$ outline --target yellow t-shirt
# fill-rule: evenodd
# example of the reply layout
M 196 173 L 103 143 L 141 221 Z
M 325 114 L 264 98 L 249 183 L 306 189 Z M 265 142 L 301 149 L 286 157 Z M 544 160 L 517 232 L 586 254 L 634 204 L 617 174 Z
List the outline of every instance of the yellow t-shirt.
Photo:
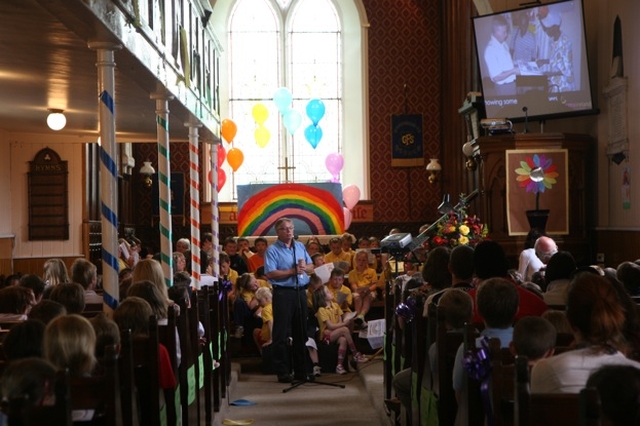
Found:
M 338 255 L 335 255 L 332 251 L 324 255 L 325 263 L 330 263 L 342 261 L 347 262 L 350 266 L 352 263 L 350 254 L 343 251 Z
M 316 317 L 318 321 L 319 327 L 319 339 L 322 339 L 326 328 L 326 321 L 328 320 L 333 324 L 337 324 L 342 322 L 341 317 L 343 312 L 339 305 L 335 302 L 331 302 L 331 307 L 320 307 L 316 313 Z
M 269 322 L 273 322 L 273 313 L 272 302 L 263 307 L 261 313 L 263 324 L 260 336 L 263 341 L 267 341 L 271 339 L 271 335 L 270 331 Z
M 361 287 L 369 286 L 378 282 L 378 278 L 377 274 L 375 270 L 371 268 L 367 268 L 361 273 L 354 269 L 349 273 L 348 278 L 349 285 L 353 288 L 354 284 L 357 288 Z
M 335 289 L 332 285 L 327 285 L 327 288 L 333 293 L 335 303 L 338 303 L 341 309 L 345 312 L 350 312 L 353 305 L 353 295 L 351 289 L 344 285 L 342 285 L 340 289 Z M 345 300 L 340 304 L 338 301 L 338 293 L 342 293 L 346 295 Z

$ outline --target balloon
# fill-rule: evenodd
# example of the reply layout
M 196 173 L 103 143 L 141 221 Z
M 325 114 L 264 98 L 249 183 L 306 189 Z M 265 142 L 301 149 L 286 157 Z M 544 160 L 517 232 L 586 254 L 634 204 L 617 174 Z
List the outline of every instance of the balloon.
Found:
M 322 119 L 325 113 L 325 107 L 323 102 L 319 99 L 311 99 L 308 103 L 306 107 L 306 111 L 307 115 L 311 120 L 313 124 L 317 126 L 318 122 Z
M 323 135 L 322 130 L 320 127 L 313 125 L 309 125 L 305 130 L 305 136 L 306 140 L 310 143 L 313 148 L 315 149 L 322 138 Z
M 259 147 L 264 148 L 265 148 L 269 141 L 271 136 L 269 130 L 265 127 L 263 125 L 259 125 L 257 129 L 255 130 L 254 135 L 255 140 Z
M 287 110 L 292 102 L 293 98 L 291 93 L 289 89 L 285 87 L 280 87 L 282 88 L 277 89 L 274 95 L 273 101 L 281 114 L 284 114 Z
M 226 149 L 220 144 L 219 146 L 218 144 L 217 158 L 217 162 L 218 168 L 222 167 L 222 165 L 224 162 L 226 158 Z
M 226 174 L 222 168 L 218 169 L 218 187 L 217 192 L 219 192 L 226 182 Z M 210 184 L 213 185 L 212 176 L 212 171 L 209 171 L 207 177 Z
M 349 210 L 351 210 L 355 207 L 358 202 L 360 198 L 360 189 L 355 184 L 351 184 L 344 187 L 342 192 L 343 198 L 344 203 Z
M 343 207 L 344 219 L 344 228 L 346 231 L 349 227 L 352 221 L 352 213 L 347 207 Z
M 252 109 L 252 115 L 256 123 L 260 125 L 264 123 L 268 117 L 269 113 L 267 108 L 264 104 L 260 103 L 257 103 Z
M 244 160 L 244 156 L 242 151 L 238 148 L 233 147 L 227 154 L 227 161 L 235 173 L 242 164 Z
M 283 114 L 283 119 L 284 125 L 287 130 L 289 134 L 293 135 L 300 126 L 302 122 L 302 115 L 297 111 L 291 109 Z
M 332 153 L 328 154 L 325 160 L 325 164 L 327 169 L 332 175 L 336 181 L 339 174 L 343 167 L 344 161 L 342 155 L 338 153 Z
M 220 192 L 224 185 L 225 185 L 227 177 L 225 171 L 221 168 L 219 169 L 218 170 L 218 181 L 217 192 Z
M 233 140 L 237 132 L 237 127 L 234 121 L 230 119 L 222 119 L 221 133 L 226 142 L 231 143 Z

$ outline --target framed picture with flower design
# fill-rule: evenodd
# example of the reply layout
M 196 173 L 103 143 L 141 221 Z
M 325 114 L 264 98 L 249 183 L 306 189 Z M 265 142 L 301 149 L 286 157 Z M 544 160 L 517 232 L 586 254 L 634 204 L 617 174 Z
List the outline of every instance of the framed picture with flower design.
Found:
M 525 150 L 506 150 L 506 197 L 508 228 L 509 235 L 526 235 L 532 227 L 542 228 L 548 234 L 569 234 L 568 193 L 568 151 L 564 149 L 527 149 Z

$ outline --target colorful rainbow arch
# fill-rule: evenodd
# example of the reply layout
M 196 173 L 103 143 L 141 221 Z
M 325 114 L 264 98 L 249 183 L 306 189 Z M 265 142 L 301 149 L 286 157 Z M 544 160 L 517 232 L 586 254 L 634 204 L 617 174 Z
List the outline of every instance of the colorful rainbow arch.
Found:
M 273 234 L 273 226 L 280 217 L 287 217 L 293 220 L 296 225 L 296 233 L 301 234 L 307 233 L 313 235 L 332 235 L 344 233 L 344 214 L 341 200 L 337 199 L 335 193 L 318 185 L 292 184 L 264 185 L 266 188 L 259 191 L 246 199 L 241 206 L 239 201 L 238 224 L 238 236 L 257 236 Z M 308 229 L 300 229 L 301 225 L 308 227 Z M 239 188 L 239 198 L 240 202 L 240 185 Z

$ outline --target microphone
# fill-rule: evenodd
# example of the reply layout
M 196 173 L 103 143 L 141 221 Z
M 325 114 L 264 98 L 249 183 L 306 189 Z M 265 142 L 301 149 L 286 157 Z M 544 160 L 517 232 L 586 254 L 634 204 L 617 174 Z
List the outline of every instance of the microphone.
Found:
M 301 259 L 298 259 L 297 264 L 299 266 L 305 266 L 305 261 L 302 257 Z M 301 273 L 297 275 L 299 279 L 303 279 L 305 274 Z

